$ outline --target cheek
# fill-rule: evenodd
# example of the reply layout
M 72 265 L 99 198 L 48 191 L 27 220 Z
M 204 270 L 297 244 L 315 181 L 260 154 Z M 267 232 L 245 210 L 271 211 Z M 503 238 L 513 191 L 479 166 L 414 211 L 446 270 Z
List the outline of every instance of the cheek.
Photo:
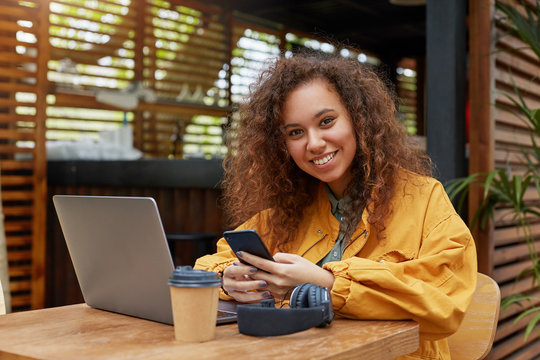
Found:
M 297 142 L 286 142 L 286 148 L 292 159 L 296 161 L 301 159 L 303 156 L 303 152 L 301 144 Z

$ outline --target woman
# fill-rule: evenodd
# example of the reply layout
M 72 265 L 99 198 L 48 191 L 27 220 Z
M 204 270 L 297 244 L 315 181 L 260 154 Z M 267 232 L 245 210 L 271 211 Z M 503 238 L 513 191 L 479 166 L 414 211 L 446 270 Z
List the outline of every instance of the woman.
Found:
M 337 56 L 306 54 L 278 60 L 261 75 L 248 100 L 239 110 L 238 125 L 225 162 L 224 198 L 225 212 L 240 229 L 252 228 L 258 231 L 274 256 L 275 263 L 246 253 L 233 253 L 222 238 L 218 243 L 218 253 L 199 258 L 195 267 L 221 273 L 223 280 L 222 298 L 246 302 L 254 302 L 273 297 L 283 299 L 293 287 L 307 281 L 330 289 L 335 313 L 344 317 L 358 319 L 413 319 L 420 324 L 421 342 L 419 350 L 407 358 L 449 359 L 448 345 L 444 338 L 456 331 L 474 292 L 477 272 L 475 246 L 469 230 L 456 213 L 439 182 L 430 177 L 431 164 L 428 158 L 414 147 L 397 121 L 395 102 L 387 87 L 368 66 Z M 252 265 L 238 263 L 237 255 Z

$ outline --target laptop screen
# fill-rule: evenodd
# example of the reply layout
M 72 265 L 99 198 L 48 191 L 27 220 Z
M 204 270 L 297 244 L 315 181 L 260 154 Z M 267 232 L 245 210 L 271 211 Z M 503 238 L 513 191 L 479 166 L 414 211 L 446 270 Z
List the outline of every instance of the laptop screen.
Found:
M 169 289 L 167 282 L 174 268 L 166 237 L 155 200 L 148 197 L 127 197 L 55 195 L 53 200 L 65 239 L 85 302 L 92 307 L 165 323 L 172 324 L 172 314 Z M 227 322 L 234 321 L 234 317 L 228 317 Z

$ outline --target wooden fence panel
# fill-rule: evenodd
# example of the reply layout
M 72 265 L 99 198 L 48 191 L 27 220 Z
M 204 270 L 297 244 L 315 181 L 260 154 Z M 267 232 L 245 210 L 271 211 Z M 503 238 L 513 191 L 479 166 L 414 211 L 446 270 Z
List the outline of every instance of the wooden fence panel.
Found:
M 514 174 L 525 172 L 525 159 L 522 151 L 532 150 L 532 142 L 525 122 L 515 115 L 517 109 L 505 94 L 509 95 L 517 100 L 517 96 L 514 92 L 514 86 L 519 90 L 525 102 L 532 108 L 538 108 L 540 103 L 540 82 L 538 78 L 540 71 L 540 60 L 529 50 L 524 50 L 525 44 L 517 38 L 508 34 L 508 29 L 501 19 L 502 14 L 492 9 L 490 20 L 493 27 L 490 42 L 496 47 L 490 53 L 491 62 L 490 73 L 490 95 L 483 100 L 490 106 L 491 120 L 493 128 L 492 139 L 494 150 L 494 167 L 508 169 Z M 537 284 L 533 284 L 531 276 L 520 276 L 523 271 L 531 267 L 529 252 L 530 248 L 520 227 L 512 217 L 512 210 L 497 210 L 492 226 L 493 232 L 490 251 L 492 255 L 490 266 L 487 270 L 499 284 L 503 297 L 518 293 L 536 295 L 540 292 Z M 528 339 L 524 339 L 525 329 L 531 317 L 527 317 L 515 323 L 516 316 L 524 310 L 516 305 L 505 312 L 501 312 L 495 342 L 488 359 L 532 359 L 540 353 L 540 329 L 534 330 Z M 536 240 L 536 249 L 540 249 L 540 219 L 531 218 L 532 224 L 531 231 Z M 538 193 L 532 188 L 527 191 L 525 198 L 529 203 L 538 202 Z M 504 3 L 523 8 L 520 4 L 510 0 Z M 475 121 L 474 116 L 480 114 L 471 112 L 471 121 Z M 525 309 L 538 303 L 525 304 Z M 482 252 L 478 252 L 480 258 L 486 256 Z
M 46 167 L 44 136 L 46 102 L 44 89 L 48 88 L 45 68 L 48 56 L 48 4 L 40 1 L 13 2 L 8 1 L 1 6 L 2 19 L 0 27 L 0 160 L 2 194 L 8 258 L 12 310 L 19 310 L 44 307 L 45 230 Z

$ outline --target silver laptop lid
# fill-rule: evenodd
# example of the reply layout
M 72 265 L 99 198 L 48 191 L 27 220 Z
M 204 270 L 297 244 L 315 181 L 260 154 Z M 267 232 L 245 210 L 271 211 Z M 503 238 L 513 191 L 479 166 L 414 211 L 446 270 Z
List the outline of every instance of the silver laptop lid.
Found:
M 153 198 L 141 197 L 112 197 L 55 195 L 53 200 L 85 302 L 90 306 L 97 308 L 165 323 L 172 324 L 172 315 L 169 291 L 167 281 L 174 267 L 156 203 Z

